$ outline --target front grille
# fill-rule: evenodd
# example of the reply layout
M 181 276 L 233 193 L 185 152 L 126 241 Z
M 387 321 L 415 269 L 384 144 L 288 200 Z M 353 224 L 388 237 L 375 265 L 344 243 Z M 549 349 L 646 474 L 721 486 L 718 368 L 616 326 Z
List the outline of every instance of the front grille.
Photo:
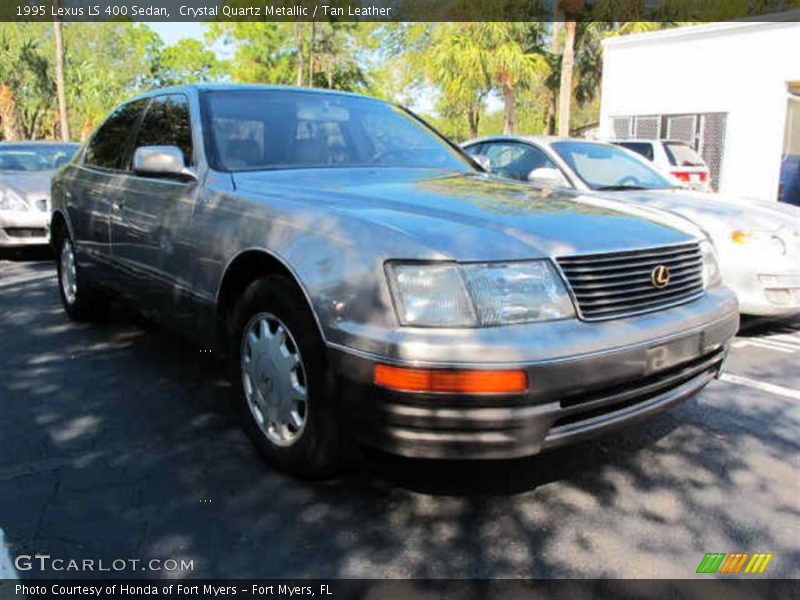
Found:
M 47 233 L 46 228 L 31 228 L 9 227 L 4 229 L 4 230 L 9 237 L 21 238 L 25 238 L 46 237 Z
M 666 247 L 614 253 L 561 257 L 556 260 L 567 279 L 576 300 L 581 318 L 585 320 L 607 320 L 655 311 L 694 300 L 703 294 L 702 257 L 698 243 L 692 243 Z M 656 288 L 651 279 L 654 269 L 662 265 L 668 268 L 670 276 L 669 281 L 663 288 Z

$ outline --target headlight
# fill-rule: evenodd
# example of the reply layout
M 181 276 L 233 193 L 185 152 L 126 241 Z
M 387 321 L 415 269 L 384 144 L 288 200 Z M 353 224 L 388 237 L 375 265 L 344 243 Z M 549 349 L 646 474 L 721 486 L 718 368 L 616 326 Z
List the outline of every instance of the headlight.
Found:
M 786 245 L 780 237 L 770 232 L 750 230 L 736 230 L 731 233 L 731 241 L 738 245 L 747 246 L 756 246 L 769 249 L 778 256 L 783 256 L 787 251 Z
M 548 260 L 525 262 L 487 263 L 457 265 L 453 263 L 439 264 L 414 264 L 390 263 L 387 268 L 400 324 L 412 326 L 465 327 L 494 326 L 573 317 L 575 313 L 572 303 L 560 278 Z
M 18 195 L 10 189 L 4 189 L 0 188 L 0 210 L 17 211 L 27 211 L 29 208 L 28 204 Z
M 711 242 L 707 241 L 700 242 L 700 247 L 703 263 L 703 278 L 704 288 L 707 289 L 714 287 L 722 283 L 722 279 L 716 252 Z

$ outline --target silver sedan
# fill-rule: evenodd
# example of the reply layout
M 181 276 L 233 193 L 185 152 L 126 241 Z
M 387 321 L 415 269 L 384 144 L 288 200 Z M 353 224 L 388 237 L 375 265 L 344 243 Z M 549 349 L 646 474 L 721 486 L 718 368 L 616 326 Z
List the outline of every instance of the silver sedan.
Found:
M 739 318 L 735 297 L 721 282 L 713 248 L 696 226 L 672 215 L 574 192 L 541 190 L 487 175 L 460 150 L 402 107 L 352 94 L 273 87 L 203 85 L 158 90 L 123 104 L 94 132 L 82 152 L 54 176 L 52 229 L 63 306 L 71 319 L 90 320 L 108 309 L 108 295 L 123 299 L 151 318 L 225 357 L 246 430 L 265 459 L 282 469 L 307 474 L 327 473 L 338 462 L 344 442 L 353 439 L 409 457 L 494 459 L 526 456 L 644 419 L 692 396 L 718 375 Z
M 791 315 L 800 310 L 800 208 L 780 203 L 766 203 L 689 190 L 663 175 L 635 153 L 606 143 L 563 138 L 512 136 L 493 136 L 469 141 L 462 144 L 466 151 L 484 163 L 497 175 L 546 187 L 554 186 L 607 195 L 642 206 L 666 210 L 689 219 L 704 229 L 716 246 L 725 283 L 737 293 L 742 314 L 768 316 Z
M 0 143 L 0 247 L 48 245 L 49 240 L 48 229 L 50 217 L 50 183 L 53 174 L 58 167 L 67 162 L 78 149 L 78 144 L 62 143 L 34 142 L 8 143 Z

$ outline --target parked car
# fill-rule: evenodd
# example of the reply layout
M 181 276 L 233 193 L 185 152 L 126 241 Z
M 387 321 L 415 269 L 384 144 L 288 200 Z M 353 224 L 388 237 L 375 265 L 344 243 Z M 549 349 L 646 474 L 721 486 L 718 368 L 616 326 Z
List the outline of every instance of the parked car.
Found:
M 635 152 L 653 163 L 662 171 L 669 174 L 690 189 L 706 192 L 711 192 L 710 171 L 703 158 L 689 145 L 683 141 L 673 140 L 647 140 L 635 139 L 633 140 L 610 140 L 609 142 Z
M 49 244 L 48 229 L 50 217 L 50 180 L 55 170 L 69 159 L 79 148 L 78 144 L 39 142 L 0 142 L 0 247 L 14 247 L 44 245 Z
M 778 199 L 781 202 L 800 207 L 800 154 L 785 154 L 782 159 L 781 164 Z
M 713 248 L 696 228 L 670 215 L 565 191 L 543 191 L 488 175 L 461 151 L 404 108 L 366 97 L 342 93 L 261 86 L 208 86 L 177 87 L 150 93 L 119 106 L 54 180 L 52 228 L 58 259 L 59 288 L 65 310 L 72 319 L 94 319 L 106 306 L 110 293 L 134 304 L 140 311 L 226 356 L 246 427 L 257 448 L 275 466 L 305 474 L 323 473 L 335 465 L 341 441 L 353 438 L 411 457 L 502 458 L 528 455 L 647 417 L 692 396 L 719 373 L 729 340 L 739 326 L 736 298 L 721 282 Z
M 546 137 L 496 136 L 465 142 L 463 146 L 469 154 L 485 156 L 493 172 L 501 176 L 545 186 L 554 186 L 611 196 L 641 206 L 655 207 L 683 216 L 699 225 L 711 238 L 719 255 L 723 279 L 738 295 L 741 312 L 745 314 L 783 316 L 800 312 L 800 209 L 780 203 L 762 203 L 683 189 L 652 167 L 650 163 L 635 154 L 606 143 Z

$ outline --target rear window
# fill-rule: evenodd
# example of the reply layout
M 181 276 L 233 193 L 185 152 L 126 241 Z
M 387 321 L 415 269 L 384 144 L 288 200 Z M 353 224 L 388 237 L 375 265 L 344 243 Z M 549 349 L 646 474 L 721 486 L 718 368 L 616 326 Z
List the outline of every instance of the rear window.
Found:
M 706 167 L 705 161 L 690 147 L 684 143 L 678 142 L 664 142 L 664 147 L 670 163 L 673 166 L 696 167 Z
M 68 161 L 75 153 L 79 146 L 75 144 L 24 144 L 22 145 L 0 145 L 0 172 L 9 171 L 23 171 L 30 172 L 54 170 Z
M 654 159 L 654 151 L 652 143 L 638 142 L 614 142 L 615 144 L 637 153 L 638 154 L 651 161 Z

